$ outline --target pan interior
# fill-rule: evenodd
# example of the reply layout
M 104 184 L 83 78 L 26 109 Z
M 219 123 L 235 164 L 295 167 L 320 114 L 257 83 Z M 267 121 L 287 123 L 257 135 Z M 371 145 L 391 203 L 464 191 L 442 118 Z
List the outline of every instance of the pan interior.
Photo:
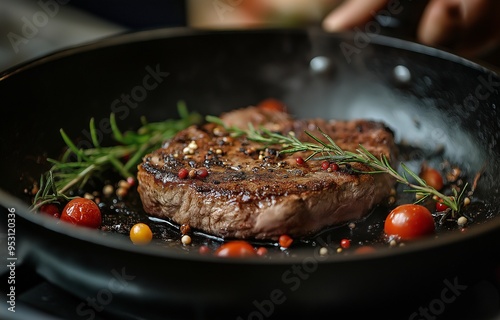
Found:
M 183 99 L 190 110 L 212 115 L 253 104 L 270 97 L 282 100 L 297 118 L 317 117 L 347 119 L 362 118 L 383 121 L 392 129 L 398 142 L 417 147 L 425 154 L 431 153 L 455 163 L 471 177 L 481 171 L 474 195 L 487 203 L 489 217 L 496 216 L 500 201 L 499 177 L 500 173 L 499 152 L 500 119 L 497 114 L 500 101 L 498 90 L 500 80 L 496 74 L 478 65 L 447 53 L 402 41 L 378 36 L 362 46 L 352 34 L 325 34 L 317 31 L 289 30 L 207 32 L 170 29 L 120 36 L 101 42 L 65 51 L 5 72 L 0 82 L 0 95 L 3 100 L 2 112 L 8 121 L 1 127 L 0 150 L 4 156 L 1 161 L 6 171 L 0 183 L 0 188 L 10 195 L 25 200 L 23 193 L 41 173 L 48 169 L 47 157 L 56 158 L 64 145 L 58 133 L 61 127 L 72 137 L 77 137 L 83 147 L 89 140 L 88 124 L 91 117 L 95 119 L 104 144 L 111 143 L 107 123 L 110 112 L 115 112 L 122 129 L 138 128 L 141 115 L 152 121 L 177 117 L 176 104 Z M 153 81 L 146 87 L 145 78 Z M 22 209 L 20 215 L 30 215 Z

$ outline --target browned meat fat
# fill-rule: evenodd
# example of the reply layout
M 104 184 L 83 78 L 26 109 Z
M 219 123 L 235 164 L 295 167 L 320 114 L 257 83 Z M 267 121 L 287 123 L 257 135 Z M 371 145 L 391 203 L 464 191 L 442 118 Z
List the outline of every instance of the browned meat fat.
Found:
M 200 126 L 192 126 L 180 132 L 161 148 L 144 157 L 143 161 L 138 167 L 139 192 L 145 211 L 152 216 L 169 219 L 181 225 L 186 224 L 210 234 L 225 238 L 260 239 L 276 239 L 283 234 L 298 237 L 312 235 L 327 227 L 361 219 L 389 195 L 395 181 L 386 174 L 360 174 L 341 166 L 339 171 L 323 170 L 319 160 L 311 160 L 301 165 L 295 159 L 300 156 L 306 158 L 308 154 L 278 155 L 279 146 L 266 148 L 243 137 L 233 138 L 221 127 L 210 123 Z M 249 106 L 220 116 L 227 125 L 247 126 L 249 122 L 285 134 L 292 130 L 301 141 L 310 141 L 304 130 L 317 133 L 316 128 L 322 128 L 342 149 L 353 151 L 361 144 L 376 156 L 384 155 L 390 158 L 397 152 L 392 133 L 381 123 L 363 120 L 342 121 L 317 119 L 295 120 L 288 113 Z M 369 171 L 368 167 L 354 162 L 351 169 Z M 187 176 L 179 175 L 180 169 L 187 169 Z

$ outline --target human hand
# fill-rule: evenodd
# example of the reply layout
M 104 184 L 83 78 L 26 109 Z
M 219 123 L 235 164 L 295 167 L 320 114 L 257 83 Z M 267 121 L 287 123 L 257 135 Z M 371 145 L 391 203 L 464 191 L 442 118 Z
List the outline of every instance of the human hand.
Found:
M 420 19 L 417 31 L 417 41 L 430 46 L 449 48 L 462 55 L 471 57 L 483 54 L 500 45 L 500 1 L 490 0 L 430 0 Z M 323 27 L 329 31 L 343 31 L 362 25 L 373 19 L 375 13 L 389 6 L 398 4 L 404 10 L 398 0 L 347 0 L 323 20 Z

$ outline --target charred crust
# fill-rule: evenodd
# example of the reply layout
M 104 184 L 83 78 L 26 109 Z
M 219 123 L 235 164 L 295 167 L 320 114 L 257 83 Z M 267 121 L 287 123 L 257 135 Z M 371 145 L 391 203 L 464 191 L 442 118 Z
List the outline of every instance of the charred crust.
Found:
M 336 214 L 341 219 L 355 215 L 360 219 L 363 212 L 360 207 L 380 202 L 383 196 L 390 193 L 390 179 L 361 172 L 371 170 L 358 162 L 351 165 L 341 164 L 339 170 L 323 170 L 319 160 L 310 160 L 305 164 L 298 165 L 296 160 L 298 156 L 306 158 L 308 154 L 289 155 L 280 153 L 279 146 L 263 146 L 241 137 L 231 137 L 223 127 L 211 123 L 200 126 L 192 126 L 180 132 L 172 139 L 164 143 L 163 147 L 146 156 L 138 167 L 139 190 L 146 212 L 159 217 L 168 217 L 181 224 L 189 222 L 191 227 L 220 236 L 266 238 L 284 233 L 309 234 L 322 224 L 343 222 L 335 219 Z M 303 130 L 314 131 L 318 126 L 345 150 L 354 151 L 361 143 L 376 156 L 384 155 L 390 157 L 397 149 L 393 140 L 393 133 L 382 124 L 362 120 L 358 121 L 294 120 L 286 116 L 284 120 L 260 123 L 254 122 L 254 128 L 264 124 L 271 131 L 286 134 L 292 131 L 300 141 L 307 141 Z M 264 212 L 281 221 L 275 221 L 275 231 L 262 231 L 262 227 L 254 225 Z M 186 177 L 185 170 L 196 173 Z M 240 116 L 233 119 L 240 121 L 245 118 Z M 337 213 L 337 207 L 344 211 Z M 268 114 L 262 119 L 269 119 Z M 323 209 L 318 213 L 318 206 Z

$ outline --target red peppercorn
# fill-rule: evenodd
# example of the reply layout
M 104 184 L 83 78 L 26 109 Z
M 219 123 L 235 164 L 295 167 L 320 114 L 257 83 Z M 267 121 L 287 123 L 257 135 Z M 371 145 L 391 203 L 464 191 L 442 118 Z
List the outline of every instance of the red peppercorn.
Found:
M 289 236 L 285 234 L 279 237 L 279 243 L 280 247 L 284 248 L 288 248 L 293 243 L 293 239 Z
M 263 256 L 267 255 L 268 251 L 267 248 L 263 247 L 259 247 L 256 252 L 257 255 L 259 256 Z
M 187 169 L 183 168 L 181 169 L 180 169 L 178 173 L 178 177 L 181 179 L 186 179 L 189 173 L 189 171 Z
M 130 186 L 134 186 L 136 182 L 135 178 L 133 177 L 128 177 L 126 180 L 129 185 Z
M 303 165 L 305 162 L 305 160 L 301 157 L 297 157 L 296 159 L 296 163 L 299 165 Z
M 330 163 L 327 161 L 323 161 L 321 165 L 321 168 L 324 170 L 326 170 L 330 167 Z
M 332 163 L 331 162 L 330 167 L 332 170 L 333 171 L 338 171 L 339 169 L 339 165 L 336 163 Z
M 208 170 L 204 168 L 200 168 L 202 169 L 197 170 L 196 174 L 198 178 L 202 179 L 207 177 L 208 175 Z
M 345 239 L 345 238 L 341 240 L 340 245 L 343 249 L 346 249 L 350 247 L 350 241 L 349 239 Z
M 207 245 L 203 245 L 199 247 L 199 253 L 202 254 L 206 254 L 210 253 L 211 250 L 210 249 Z
M 437 212 L 441 212 L 447 210 L 448 208 L 448 206 L 441 201 L 443 200 L 438 200 L 440 201 L 436 202 L 436 210 Z

